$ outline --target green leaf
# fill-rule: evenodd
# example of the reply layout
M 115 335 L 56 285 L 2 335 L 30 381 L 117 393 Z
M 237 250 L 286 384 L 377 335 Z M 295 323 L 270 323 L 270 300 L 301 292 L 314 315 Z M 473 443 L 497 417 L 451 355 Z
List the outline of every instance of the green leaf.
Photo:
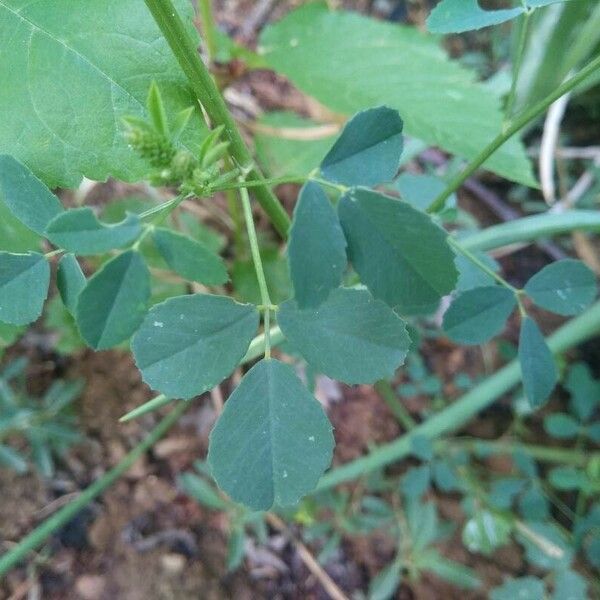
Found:
M 385 105 L 397 110 L 402 116 L 407 134 L 471 160 L 501 131 L 503 118 L 498 97 L 484 86 L 474 82 L 474 75 L 456 62 L 449 61 L 437 40 L 413 28 L 380 21 L 342 10 L 330 11 L 323 2 L 307 4 L 292 12 L 279 22 L 265 28 L 259 40 L 264 59 L 270 67 L 289 78 L 297 87 L 337 113 L 349 115 L 373 106 Z M 492 156 L 485 166 L 511 180 L 531 185 L 535 183 L 528 158 L 518 139 L 513 138 Z
M 43 305 L 48 293 L 50 273 L 49 265 L 45 257 L 40 253 L 14 254 L 0 251 L 0 321 L 12 325 L 25 325 L 34 321 L 41 315 Z
M 490 596 L 491 600 L 514 600 L 517 598 L 520 600 L 542 600 L 545 596 L 544 582 L 536 577 L 522 577 L 515 579 L 509 579 L 500 586 L 493 589 Z
M 396 369 L 403 363 L 410 346 L 410 340 L 403 321 L 383 302 L 376 300 L 365 290 L 339 288 L 333 291 L 325 302 L 316 309 L 299 309 L 295 300 L 285 302 L 278 313 L 278 322 L 285 336 L 313 368 L 333 378 L 349 383 L 371 383 L 377 380 L 393 376 Z
M 554 581 L 553 600 L 582 600 L 588 597 L 587 591 L 588 585 L 585 578 L 574 571 L 567 569 L 555 573 Z
M 22 326 L 15 326 L 0 322 L 0 360 L 5 350 L 5 349 L 18 339 L 24 330 Z
M 567 568 L 572 562 L 574 554 L 573 546 L 567 540 L 563 532 L 555 524 L 536 521 L 531 521 L 525 523 L 531 534 L 526 536 L 521 533 L 516 534 L 517 541 L 524 547 L 526 560 L 532 564 L 545 570 L 558 570 Z
M 467 522 L 464 527 L 462 535 L 462 541 L 470 552 L 480 552 L 484 554 L 491 554 L 495 549 L 508 543 L 512 527 L 509 521 L 502 517 L 489 511 L 484 510 L 478 512 L 471 518 Z
M 580 313 L 591 304 L 597 294 L 597 285 L 594 273 L 581 261 L 573 259 L 565 259 L 546 266 L 528 281 L 524 290 L 538 306 L 558 314 L 568 316 Z
M 32 231 L 40 235 L 44 235 L 46 227 L 50 221 L 64 210 L 59 200 L 28 168 L 13 157 L 8 155 L 0 155 L 0 198 L 16 218 L 24 225 Z M 0 32 L 2 28 L 2 8 L 0 4 Z M 8 124 L 13 119 L 4 119 L 3 124 Z M 0 50 L 0 65 L 3 54 Z M 10 114 L 15 114 L 13 106 Z M 2 134 L 0 129 L 0 140 L 2 139 Z M 1 67 L 0 72 L 5 72 Z
M 457 291 L 465 291 L 477 287 L 490 286 L 495 285 L 494 279 L 468 258 L 462 254 L 458 254 L 455 259 L 455 264 L 459 273 L 459 277 L 456 286 Z M 484 252 L 478 251 L 472 253 L 476 258 L 487 266 L 494 272 L 498 272 L 500 267 L 497 261 Z
M 328 125 L 324 125 L 289 112 L 271 112 L 263 115 L 259 118 L 255 139 L 255 144 L 257 156 L 265 171 L 273 177 L 290 176 L 305 176 L 317 168 L 335 140 L 335 129 Z
M 268 510 L 276 503 L 283 506 L 296 504 L 301 497 L 314 489 L 320 477 L 331 461 L 334 441 L 331 426 L 321 406 L 306 389 L 291 367 L 275 360 L 263 360 L 252 368 L 229 398 L 221 415 L 210 436 L 208 460 L 217 484 L 236 501 L 244 504 L 255 510 Z
M 110 176 L 121 180 L 138 181 L 147 173 L 147 166 L 128 146 L 121 123 L 124 116 L 145 117 L 148 88 L 153 78 L 159 84 L 169 115 L 196 104 L 185 77 L 147 8 L 136 0 L 106 0 L 102 2 L 86 3 L 56 0 L 49 11 L 46 4 L 32 4 L 19 0 L 3 0 L 0 6 L 0 71 L 3 75 L 4 92 L 0 97 L 0 114 L 12 116 L 4 119 L 0 128 L 0 152 L 11 152 L 50 187 L 75 187 L 83 176 L 100 182 Z M 198 109 L 187 131 L 182 142 L 198 141 L 205 129 Z M 198 39 L 192 23 L 193 10 L 187 1 L 178 0 L 174 3 L 186 21 L 190 35 Z
M 91 277 L 79 296 L 76 312 L 76 320 L 83 338 L 93 349 L 100 350 L 110 348 L 126 340 L 137 330 L 145 315 L 150 294 L 150 275 L 147 267 L 139 253 L 132 251 L 128 251 L 108 261 Z
M 57 285 L 62 301 L 71 314 L 75 315 L 78 299 L 80 294 L 87 284 L 86 278 L 73 254 L 66 254 L 59 262 L 57 273 Z
M 339 205 L 339 214 L 348 244 L 348 256 L 361 279 L 373 294 L 401 312 L 409 314 L 432 312 L 437 306 L 441 297 L 451 291 L 456 284 L 457 274 L 453 261 L 454 255 L 447 242 L 447 233 L 432 222 L 431 218 L 406 203 L 363 188 L 358 188 L 343 196 Z
M 38 250 L 42 239 L 35 233 L 25 226 L 15 217 L 7 206 L 0 197 L 0 251 L 5 251 L 15 253 L 24 253 Z
M 544 420 L 544 427 L 547 433 L 552 436 L 559 439 L 568 439 L 576 436 L 579 432 L 581 426 L 579 422 L 569 415 L 564 413 L 555 413 L 546 416 Z
M 57 337 L 54 346 L 55 350 L 60 354 L 65 355 L 71 355 L 87 347 L 85 342 L 82 338 L 74 317 L 69 311 L 58 296 L 54 296 L 47 304 L 45 312 L 45 325 Z
M 164 228 L 156 228 L 152 234 L 154 243 L 169 267 L 187 280 L 199 282 L 208 285 L 217 285 L 225 283 L 228 279 L 227 271 L 223 260 L 201 243 L 183 234 Z
M 466 589 L 476 589 L 482 585 L 476 574 L 473 570 L 465 566 L 441 556 L 435 549 L 428 549 L 423 555 L 418 558 L 419 566 L 434 573 L 439 577 L 444 580 Z
M 402 131 L 403 123 L 397 111 L 381 105 L 358 113 L 347 122 L 338 138 L 321 163 L 321 173 L 324 178 L 337 183 L 350 186 L 362 185 L 367 187 L 391 181 L 398 171 L 403 147 Z
M 178 482 L 185 492 L 202 505 L 215 510 L 228 510 L 230 506 L 206 480 L 192 473 L 183 473 L 178 478 Z
M 369 585 L 369 600 L 388 600 L 394 597 L 395 593 L 401 582 L 401 565 L 395 561 L 381 570 L 371 581 Z
M 535 519 L 542 520 L 550 517 L 549 504 L 544 492 L 539 487 L 535 486 L 528 489 L 519 499 L 518 503 L 520 512 L 525 519 Z
M 548 6 L 552 4 L 569 1 L 570 0 L 524 0 L 527 6 L 532 8 L 536 8 Z
M 557 489 L 565 491 L 585 489 L 588 484 L 588 480 L 584 472 L 573 467 L 564 466 L 551 469 L 548 474 L 548 480 L 551 485 Z
M 425 211 L 436 198 L 440 194 L 446 189 L 447 185 L 441 178 L 431 175 L 415 174 L 404 171 L 397 179 L 394 183 L 394 187 L 400 194 L 401 198 L 419 210 Z M 456 195 L 452 194 L 446 201 L 447 206 L 456 206 Z
M 290 273 L 295 293 L 296 304 L 301 308 L 314 308 L 326 300 L 332 290 L 340 286 L 347 263 L 346 256 L 346 241 L 335 210 L 319 184 L 309 181 L 302 188 L 294 211 L 294 215 L 289 237 L 288 250 Z
M 411 467 L 402 478 L 400 487 L 404 495 L 409 498 L 420 498 L 429 488 L 430 484 L 431 470 L 429 465 L 422 465 L 417 467 Z
M 499 24 L 512 19 L 523 13 L 525 9 L 520 6 L 514 8 L 490 11 L 481 9 L 477 0 L 443 0 L 431 12 L 426 22 L 428 30 L 435 33 L 459 33 Z
M 454 300 L 444 315 L 443 328 L 446 334 L 453 340 L 465 344 L 481 344 L 497 335 L 504 329 L 506 321 L 516 306 L 515 294 L 510 290 L 501 286 L 487 286 L 474 288 L 461 293 Z
M 578 417 L 580 421 L 587 421 L 592 415 L 598 404 L 600 404 L 600 380 L 594 379 L 588 365 L 584 363 L 574 363 L 569 370 L 565 386 L 571 395 L 570 404 L 571 409 Z
M 541 406 L 548 398 L 557 383 L 558 375 L 555 361 L 537 324 L 530 317 L 525 317 L 522 321 L 519 342 L 518 358 L 521 366 L 523 385 L 525 394 L 531 406 L 535 408 Z
M 258 326 L 259 316 L 255 306 L 239 304 L 227 297 L 204 294 L 196 294 L 172 298 L 153 307 L 149 312 L 132 342 L 132 350 L 138 367 L 142 373 L 144 381 L 153 388 L 170 397 L 188 399 L 204 392 L 217 385 L 234 370 L 245 354 Z
M 113 225 L 107 225 L 100 222 L 90 207 L 84 207 L 69 210 L 58 215 L 49 223 L 46 229 L 45 236 L 56 246 L 78 255 L 88 255 L 101 254 L 128 245 L 138 238 L 142 231 L 141 221 L 137 215 L 129 214 L 124 221 Z

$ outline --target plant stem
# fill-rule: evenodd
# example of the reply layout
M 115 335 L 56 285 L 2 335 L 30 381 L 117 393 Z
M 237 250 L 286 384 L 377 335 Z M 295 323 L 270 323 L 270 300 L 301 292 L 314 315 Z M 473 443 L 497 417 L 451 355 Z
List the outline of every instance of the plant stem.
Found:
M 527 217 L 493 226 L 465 237 L 460 243 L 462 248 L 472 251 L 479 250 L 491 250 L 517 243 L 531 241 L 577 230 L 595 232 L 600 232 L 600 211 L 584 210 L 573 210 L 562 213 L 548 213 Z
M 199 6 L 202 23 L 202 31 L 204 36 L 205 46 L 209 62 L 210 63 L 215 59 L 217 51 L 216 32 L 216 27 L 213 13 L 211 0 L 199 0 Z
M 469 250 L 463 247 L 462 244 L 449 235 L 448 239 L 449 245 L 453 247 L 458 252 L 464 255 L 465 257 L 482 271 L 491 277 L 501 285 L 515 294 L 518 298 L 520 291 L 491 269 Z
M 124 473 L 173 426 L 190 404 L 182 402 L 157 425 L 142 442 L 134 448 L 113 468 L 87 488 L 74 500 L 59 510 L 30 533 L 14 547 L 0 558 L 0 577 L 27 556 L 29 552 L 37 548 L 51 535 L 66 524 L 81 510 L 115 481 Z
M 390 410 L 394 415 L 402 426 L 408 431 L 412 430 L 417 424 L 395 393 L 389 381 L 385 380 L 381 380 L 375 383 L 374 387 L 377 392 L 385 402 Z
M 250 188 L 262 186 L 273 186 L 288 183 L 303 183 L 310 178 L 306 176 L 285 176 L 271 179 L 266 178 L 259 181 L 250 181 L 234 182 L 212 188 L 211 191 L 216 192 L 231 190 L 235 190 L 243 188 Z
M 189 81 L 192 90 L 212 122 L 213 126 L 223 125 L 225 135 L 230 143 L 230 154 L 241 170 L 248 169 L 247 179 L 251 182 L 259 182 L 256 192 L 256 198 L 269 217 L 274 226 L 281 235 L 285 236 L 290 224 L 289 218 L 284 208 L 266 185 L 260 185 L 262 174 L 254 165 L 252 157 L 222 96 L 210 74 L 200 58 L 195 45 L 171 0 L 144 0 L 147 6 Z
M 511 88 L 508 97 L 505 110 L 504 126 L 507 126 L 511 118 L 516 97 L 516 90 L 524 53 L 527 37 L 531 15 L 532 14 L 527 8 L 526 11 L 523 15 L 523 21 L 520 25 L 519 37 L 513 69 Z
M 412 436 L 421 435 L 433 439 L 461 427 L 478 413 L 491 405 L 494 401 L 519 383 L 521 376 L 518 360 L 514 360 L 442 411 L 416 427 L 409 433 L 388 444 L 383 445 L 375 449 L 368 455 L 334 469 L 322 477 L 317 488 L 317 492 L 329 489 L 339 484 L 384 467 L 405 457 L 410 453 Z M 553 353 L 559 353 L 588 339 L 600 332 L 600 301 L 586 312 L 567 323 L 548 338 L 548 344 Z
M 448 197 L 458 189 L 493 153 L 522 128 L 542 114 L 554 101 L 573 89 L 600 67 L 600 55 L 591 61 L 575 75 L 559 86 L 551 93 L 528 109 L 522 111 L 507 122 L 502 132 L 469 163 L 464 170 L 451 180 L 444 191 L 440 193 L 427 209 L 428 212 L 436 212 L 442 209 Z
M 544 462 L 566 464 L 577 466 L 584 466 L 591 460 L 597 457 L 600 453 L 587 453 L 582 450 L 567 448 L 558 448 L 539 445 L 526 444 L 512 441 L 485 440 L 466 438 L 455 438 L 451 440 L 441 440 L 438 447 L 442 450 L 449 448 L 459 448 L 476 453 L 481 451 L 498 454 L 512 454 L 516 452 L 523 452 L 528 454 L 533 458 Z
M 272 303 L 269 294 L 261 257 L 259 247 L 248 190 L 245 188 L 240 188 L 240 194 L 249 241 L 254 264 L 260 291 L 261 301 L 264 308 L 265 353 L 265 358 L 270 360 L 271 354 L 270 327 L 270 318 L 272 307 Z

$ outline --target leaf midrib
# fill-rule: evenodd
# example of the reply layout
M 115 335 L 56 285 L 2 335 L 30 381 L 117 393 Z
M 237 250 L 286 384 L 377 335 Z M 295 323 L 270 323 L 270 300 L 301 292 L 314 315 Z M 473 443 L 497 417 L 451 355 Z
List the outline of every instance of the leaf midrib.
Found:
M 240 323 L 251 316 L 255 316 L 253 312 L 249 312 L 241 318 L 229 322 L 212 331 L 208 335 L 204 336 L 199 340 L 197 339 L 174 352 L 170 354 L 162 356 L 154 361 L 139 366 L 145 370 L 148 369 L 161 362 L 172 359 L 180 354 L 185 352 L 197 345 L 206 340 L 210 340 L 216 336 L 220 335 L 224 331 L 233 326 Z

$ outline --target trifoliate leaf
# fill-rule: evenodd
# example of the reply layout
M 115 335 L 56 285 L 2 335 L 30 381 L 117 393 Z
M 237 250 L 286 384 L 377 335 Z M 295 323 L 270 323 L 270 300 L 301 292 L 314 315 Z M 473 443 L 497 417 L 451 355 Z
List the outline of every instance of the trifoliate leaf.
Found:
M 69 252 L 80 255 L 88 255 L 101 254 L 111 250 L 124 247 L 136 240 L 142 232 L 141 221 L 137 215 L 129 214 L 124 221 L 113 225 L 107 225 L 100 222 L 90 207 L 83 207 L 69 210 L 58 215 L 47 226 L 45 236 L 55 245 Z
M 3 0 L 0 4 L 0 69 L 4 90 L 0 97 L 0 114 L 12 116 L 3 120 L 0 132 L 0 152 L 9 152 L 25 164 L 50 187 L 76 187 L 83 175 L 99 182 L 111 176 L 121 180 L 138 181 L 147 173 L 147 165 L 130 148 L 124 135 L 122 121 L 125 116 L 145 118 L 149 84 L 153 79 L 159 85 L 168 115 L 197 104 L 186 78 L 148 9 L 136 0 L 106 0 L 89 3 L 55 0 L 50 11 L 45 4 L 28 4 L 20 0 Z M 200 111 L 196 111 L 182 138 L 183 144 L 193 150 L 205 131 Z M 191 38 L 198 40 L 192 21 L 194 9 L 184 0 L 175 0 L 174 5 L 181 13 Z
M 128 339 L 138 328 L 146 314 L 150 293 L 150 274 L 142 257 L 136 251 L 127 251 L 105 263 L 88 281 L 86 286 L 79 295 L 76 312 L 76 320 L 82 336 L 91 347 L 97 350 L 110 348 Z
M 325 179 L 348 186 L 371 186 L 392 180 L 398 171 L 403 145 L 402 133 L 403 123 L 397 111 L 381 105 L 358 113 L 348 121 L 331 149 L 321 163 L 321 173 Z
M 76 308 L 79 296 L 81 292 L 86 286 L 86 278 L 73 254 L 66 254 L 59 262 L 57 273 L 57 285 L 62 301 L 71 314 L 75 315 Z
M 430 217 L 406 203 L 367 189 L 359 188 L 351 191 L 342 198 L 339 205 L 339 214 L 348 244 L 348 256 L 363 282 L 375 296 L 403 313 L 412 314 L 431 312 L 436 308 L 441 297 L 454 289 L 457 277 L 453 253 L 448 244 L 446 232 L 432 222 Z
M 341 284 L 343 274 L 346 267 L 346 241 L 336 212 L 320 185 L 309 181 L 302 189 L 294 211 L 294 215 L 289 237 L 288 252 L 290 271 L 297 305 L 301 308 L 313 308 L 325 301 L 330 292 Z
M 339 288 L 333 291 L 327 300 L 316 309 L 300 309 L 294 300 L 285 302 L 278 313 L 278 322 L 285 336 L 313 368 L 333 378 L 349 383 L 371 383 L 379 379 L 391 377 L 397 368 L 403 363 L 410 346 L 410 340 L 403 321 L 383 302 L 376 300 L 365 290 Z
M 255 510 L 269 510 L 275 503 L 284 506 L 296 504 L 302 496 L 314 489 L 321 475 L 330 463 L 334 444 L 331 425 L 318 401 L 308 392 L 291 367 L 276 360 L 265 359 L 253 367 L 245 376 L 225 404 L 225 408 L 211 434 L 208 460 L 214 477 L 220 488 L 235 500 Z
M 227 271 L 223 260 L 203 244 L 183 234 L 164 228 L 156 228 L 152 235 L 154 243 L 169 267 L 187 280 L 194 281 L 208 285 L 217 285 L 225 283 L 228 279 Z
M 40 235 L 44 235 L 46 227 L 50 221 L 64 210 L 58 198 L 24 165 L 11 156 L 7 155 L 0 155 L 0 198 L 18 220 L 31 230 Z
M 172 398 L 189 399 L 210 389 L 218 384 L 234 370 L 245 354 L 258 326 L 259 316 L 255 306 L 240 304 L 227 297 L 204 294 L 197 294 L 172 298 L 152 308 L 132 341 L 132 350 L 138 367 L 142 373 L 144 381 L 154 389 Z
M 502 23 L 518 16 L 526 10 L 521 6 L 513 8 L 496 10 L 483 10 L 479 5 L 477 0 L 443 0 L 433 10 L 426 21 L 428 30 L 434 33 L 459 33 Z
M 41 315 L 43 305 L 48 293 L 50 273 L 49 265 L 45 257 L 40 253 L 14 254 L 0 251 L 0 321 L 12 325 L 25 325 L 34 321 Z
M 597 294 L 597 282 L 594 274 L 582 261 L 571 259 L 564 259 L 546 266 L 528 281 L 524 290 L 538 306 L 555 313 L 566 316 L 575 315 L 581 312 L 591 304 Z
M 508 318 L 516 306 L 515 294 L 510 290 L 501 286 L 487 286 L 470 289 L 458 295 L 444 315 L 443 328 L 447 335 L 453 340 L 465 344 L 482 344 L 501 332 L 504 327 Z
M 525 394 L 531 406 L 535 408 L 541 406 L 548 398 L 557 383 L 558 375 L 555 361 L 537 324 L 530 317 L 524 317 L 521 326 L 518 354 L 521 367 L 523 384 Z

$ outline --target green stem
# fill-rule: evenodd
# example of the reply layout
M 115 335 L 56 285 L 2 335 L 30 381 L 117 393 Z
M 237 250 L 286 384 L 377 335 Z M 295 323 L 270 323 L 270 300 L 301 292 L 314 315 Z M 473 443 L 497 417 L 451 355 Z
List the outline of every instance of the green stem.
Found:
M 179 64 L 189 81 L 192 90 L 210 118 L 213 126 L 223 125 L 225 135 L 230 143 L 229 149 L 232 157 L 240 168 L 249 170 L 246 179 L 260 183 L 263 177 L 259 170 L 254 166 L 253 159 L 221 94 L 209 72 L 199 57 L 195 44 L 171 0 L 144 0 L 168 43 Z M 266 185 L 258 185 L 256 195 L 258 201 L 279 233 L 284 236 L 289 228 L 290 220 L 284 208 Z
M 523 242 L 530 242 L 542 238 L 547 238 L 555 235 L 568 233 L 575 230 L 595 232 L 600 232 L 600 211 L 584 210 L 573 210 L 562 213 L 549 213 L 527 217 L 490 227 L 461 239 L 461 247 L 472 251 L 479 250 L 483 251 L 495 249 Z
M 231 190 L 235 190 L 243 188 L 250 188 L 264 186 L 274 186 L 287 183 L 303 183 L 310 178 L 306 176 L 284 176 L 277 178 L 266 178 L 259 181 L 248 181 L 234 182 L 212 188 L 211 191 L 216 192 Z
M 316 491 L 322 491 L 386 466 L 405 457 L 411 452 L 411 437 L 419 435 L 434 439 L 459 428 L 481 411 L 487 408 L 499 397 L 518 384 L 521 377 L 521 373 L 518 361 L 514 360 L 449 406 L 423 423 L 418 425 L 409 433 L 388 444 L 383 445 L 373 450 L 370 454 L 332 470 L 321 479 Z M 548 344 L 553 353 L 559 353 L 588 339 L 600 332 L 600 301 L 583 314 L 567 323 L 548 338 Z
M 211 0 L 199 0 L 199 6 L 202 23 L 202 32 L 204 36 L 204 40 L 206 45 L 206 50 L 209 62 L 210 63 L 215 59 L 217 52 L 217 43 L 216 26 L 213 13 Z
M 565 464 L 576 466 L 584 466 L 591 460 L 599 456 L 599 453 L 589 453 L 576 449 L 551 447 L 540 445 L 534 445 L 508 441 L 485 440 L 464 438 L 455 438 L 451 440 L 442 440 L 435 446 L 442 451 L 448 448 L 459 448 L 476 453 L 481 451 L 497 454 L 512 454 L 516 452 L 523 452 L 535 459 L 543 462 Z
M 119 422 L 126 422 L 139 417 L 150 412 L 157 410 L 163 406 L 172 402 L 173 399 L 161 394 L 132 410 L 119 418 Z
M 507 101 L 505 112 L 504 126 L 507 126 L 512 116 L 513 109 L 516 98 L 516 91 L 518 79 L 522 64 L 529 26 L 531 16 L 531 12 L 527 9 L 523 16 L 523 21 L 520 25 L 519 37 L 513 69 L 513 71 L 511 87 Z
M 482 271 L 491 277 L 501 285 L 515 294 L 518 298 L 520 291 L 491 269 L 469 250 L 463 247 L 464 246 L 450 235 L 448 238 L 449 245 L 453 247 L 458 252 L 464 255 L 465 257 Z
M 447 199 L 499 148 L 508 140 L 526 125 L 541 115 L 556 100 L 573 89 L 600 67 L 600 54 L 585 66 L 575 75 L 559 86 L 551 93 L 528 109 L 524 110 L 508 121 L 502 132 L 469 163 L 464 170 L 451 180 L 444 191 L 440 193 L 428 208 L 428 212 L 436 212 L 442 209 Z
M 265 358 L 269 359 L 271 355 L 270 328 L 270 320 L 272 304 L 270 297 L 262 263 L 256 231 L 253 218 L 249 194 L 246 188 L 241 188 L 240 193 L 249 241 L 254 264 L 260 291 L 261 301 L 264 308 L 265 351 Z
M 394 415 L 402 426 L 408 431 L 412 430 L 417 424 L 395 393 L 389 381 L 385 380 L 379 380 L 374 386 L 377 392 L 385 402 L 390 410 Z
M 28 553 L 41 545 L 46 539 L 72 519 L 75 515 L 119 478 L 123 474 L 173 426 L 189 405 L 182 402 L 157 425 L 142 442 L 134 448 L 114 467 L 82 492 L 76 499 L 59 510 L 24 538 L 14 547 L 0 558 L 0 577 L 26 557 Z

